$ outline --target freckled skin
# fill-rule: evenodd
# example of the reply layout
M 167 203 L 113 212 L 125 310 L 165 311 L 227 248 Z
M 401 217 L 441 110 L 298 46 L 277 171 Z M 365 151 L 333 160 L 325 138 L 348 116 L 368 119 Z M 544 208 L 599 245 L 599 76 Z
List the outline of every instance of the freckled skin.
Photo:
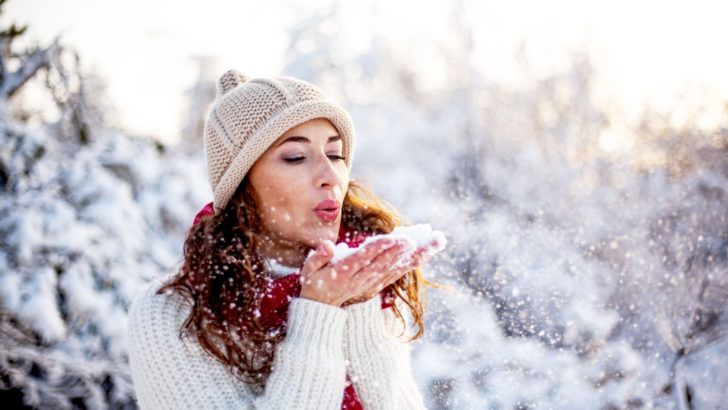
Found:
M 278 258 L 284 264 L 297 266 L 302 263 L 310 249 L 315 247 L 323 240 L 336 241 L 341 221 L 341 211 L 332 222 L 323 222 L 313 211 L 324 199 L 332 199 L 341 205 L 349 183 L 349 170 L 342 156 L 343 142 L 339 139 L 333 141 L 329 138 L 340 135 L 335 127 L 326 119 L 314 119 L 290 129 L 275 141 L 266 152 L 258 159 L 249 172 L 250 182 L 258 198 L 261 215 L 263 236 L 269 239 L 262 252 L 268 257 Z M 290 140 L 291 137 L 304 137 L 308 140 Z

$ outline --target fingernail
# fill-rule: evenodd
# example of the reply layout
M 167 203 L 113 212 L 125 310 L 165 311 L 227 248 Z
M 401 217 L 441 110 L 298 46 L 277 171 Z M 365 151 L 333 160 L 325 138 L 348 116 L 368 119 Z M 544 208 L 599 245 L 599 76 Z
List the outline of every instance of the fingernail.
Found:
M 328 252 L 322 242 L 321 244 L 318 245 L 317 249 L 317 253 L 318 253 L 323 256 L 328 256 Z

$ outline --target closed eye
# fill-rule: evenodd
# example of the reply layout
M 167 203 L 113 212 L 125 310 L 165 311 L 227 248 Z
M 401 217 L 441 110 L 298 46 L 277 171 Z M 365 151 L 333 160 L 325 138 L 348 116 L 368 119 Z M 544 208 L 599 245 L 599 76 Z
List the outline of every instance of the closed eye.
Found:
M 298 163 L 306 159 L 306 157 L 302 156 L 301 157 L 297 157 L 283 158 L 287 163 Z M 342 161 L 346 159 L 346 158 L 340 155 L 328 155 L 328 158 L 335 161 Z

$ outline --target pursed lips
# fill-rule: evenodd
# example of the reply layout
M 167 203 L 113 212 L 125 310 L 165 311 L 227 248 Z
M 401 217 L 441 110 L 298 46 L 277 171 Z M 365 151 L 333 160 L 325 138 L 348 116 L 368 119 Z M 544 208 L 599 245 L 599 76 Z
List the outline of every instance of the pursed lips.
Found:
M 339 204 L 335 200 L 327 199 L 318 204 L 318 206 L 313 210 L 316 215 L 322 220 L 326 222 L 330 222 L 334 221 L 337 217 L 339 212 Z

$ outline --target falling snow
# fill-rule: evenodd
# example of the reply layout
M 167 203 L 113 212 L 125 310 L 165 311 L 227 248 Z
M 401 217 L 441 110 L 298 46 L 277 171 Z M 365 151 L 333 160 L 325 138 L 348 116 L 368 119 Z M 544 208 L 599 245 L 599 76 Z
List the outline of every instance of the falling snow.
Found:
M 394 266 L 402 265 L 406 265 L 411 258 L 413 253 L 419 249 L 424 255 L 433 256 L 444 249 L 448 243 L 444 234 L 440 231 L 433 231 L 429 224 L 418 224 L 411 226 L 403 226 L 395 227 L 393 231 L 388 234 L 372 235 L 367 237 L 359 246 L 350 248 L 347 244 L 343 242 L 338 244 L 334 247 L 334 254 L 331 259 L 331 263 L 336 263 L 358 252 L 362 252 L 373 243 L 389 240 L 402 244 L 404 246 L 403 253 Z
M 286 74 L 310 80 L 343 100 L 357 124 L 357 152 L 351 177 L 368 183 L 415 225 L 412 231 L 394 231 L 438 253 L 424 270 L 426 278 L 445 287 L 428 290 L 424 337 L 412 343 L 412 369 L 429 409 L 696 408 L 719 408 L 728 402 L 728 196 L 728 134 L 725 128 L 705 130 L 695 124 L 675 128 L 669 120 L 646 111 L 640 126 L 630 130 L 629 150 L 601 150 L 600 141 L 621 118 L 595 103 L 590 85 L 595 72 L 588 60 L 575 58 L 571 67 L 545 78 L 534 78 L 527 89 L 509 89 L 462 70 L 468 50 L 453 49 L 439 62 L 459 80 L 435 92 L 420 92 L 407 57 L 379 42 L 351 57 L 343 39 L 324 29 L 336 15 L 316 16 L 294 31 Z M 28 404 L 43 407 L 133 407 L 133 390 L 126 361 L 125 314 L 139 287 L 173 272 L 180 261 L 184 236 L 198 210 L 211 199 L 200 141 L 183 140 L 178 147 L 165 147 L 100 124 L 89 140 L 74 126 L 79 105 L 61 104 L 64 114 L 56 123 L 36 119 L 35 125 L 14 114 L 12 101 L 1 101 L 0 142 L 0 371 L 3 389 L 24 397 Z

